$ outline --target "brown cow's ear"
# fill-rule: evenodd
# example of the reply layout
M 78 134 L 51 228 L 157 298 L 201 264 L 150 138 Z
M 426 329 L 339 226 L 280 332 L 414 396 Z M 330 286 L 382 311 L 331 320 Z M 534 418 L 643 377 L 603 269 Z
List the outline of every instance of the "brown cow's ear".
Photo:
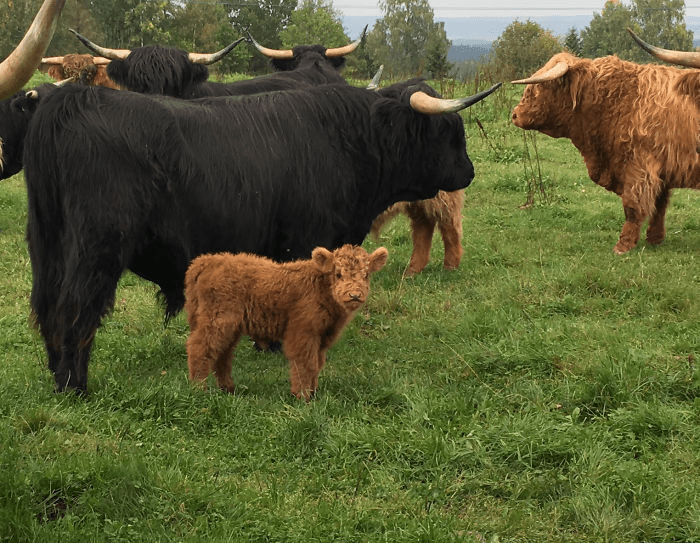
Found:
M 323 247 L 318 247 L 313 250 L 312 255 L 312 259 L 316 266 L 320 270 L 324 273 L 331 273 L 334 268 L 334 257 L 332 252 Z
M 380 247 L 370 254 L 370 273 L 373 273 L 382 269 L 385 265 L 387 261 L 388 257 L 388 252 L 386 248 Z

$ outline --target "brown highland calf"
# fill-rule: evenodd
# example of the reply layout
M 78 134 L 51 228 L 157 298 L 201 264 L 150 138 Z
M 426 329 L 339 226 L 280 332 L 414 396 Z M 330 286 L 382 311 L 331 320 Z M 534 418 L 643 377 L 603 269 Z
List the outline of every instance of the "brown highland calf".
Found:
M 111 61 L 107 58 L 94 56 L 87 54 L 70 54 L 58 57 L 51 57 L 43 58 L 39 67 L 42 72 L 46 72 L 51 77 L 59 82 L 70 78 L 74 78 L 75 82 L 86 85 L 95 86 L 102 86 L 117 89 L 121 89 L 107 74 L 106 68 Z
M 370 232 L 376 239 L 380 235 L 382 228 L 398 214 L 404 214 L 409 217 L 413 243 L 413 251 L 406 275 L 414 275 L 421 272 L 428 263 L 434 230 L 436 225 L 440 232 L 444 246 L 444 268 L 450 270 L 458 268 L 463 252 L 462 243 L 462 210 L 464 202 L 464 190 L 447 192 L 441 190 L 434 198 L 412 202 L 397 202 L 375 219 Z
M 538 131 L 556 138 L 569 138 L 582 155 L 590 177 L 594 182 L 621 197 L 626 220 L 614 251 L 620 255 L 635 247 L 639 239 L 642 224 L 648 217 L 647 242 L 655 246 L 665 239 L 665 214 L 673 188 L 700 188 L 700 161 L 698 153 L 700 112 L 695 101 L 674 89 L 687 72 L 677 68 L 657 65 L 640 65 L 609 56 L 592 60 L 579 58 L 567 53 L 558 53 L 530 78 L 512 82 L 527 85 L 520 101 L 512 112 L 512 121 L 517 127 Z
M 186 309 L 191 332 L 186 344 L 190 380 L 202 383 L 213 370 L 219 387 L 229 392 L 235 391 L 231 374 L 233 352 L 242 335 L 246 334 L 262 346 L 281 340 L 284 353 L 290 364 L 291 392 L 298 398 L 310 399 L 318 387 L 318 376 L 326 361 L 326 353 L 339 337 L 344 328 L 368 297 L 371 274 L 381 269 L 387 261 L 388 253 L 382 246 L 369 255 L 362 247 L 345 245 L 332 252 L 322 247 L 315 248 L 310 259 L 279 264 L 265 257 L 249 254 L 218 253 L 199 256 L 190 265 L 185 278 Z

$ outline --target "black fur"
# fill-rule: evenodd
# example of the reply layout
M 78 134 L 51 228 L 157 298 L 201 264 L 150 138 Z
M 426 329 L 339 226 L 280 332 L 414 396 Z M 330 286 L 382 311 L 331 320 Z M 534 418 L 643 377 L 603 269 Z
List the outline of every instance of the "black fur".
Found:
M 114 60 L 107 66 L 107 73 L 115 82 L 132 91 L 149 94 L 160 94 L 187 99 L 212 96 L 245 95 L 334 83 L 342 84 L 346 82 L 338 72 L 345 64 L 344 57 L 330 58 L 325 56 L 326 49 L 320 45 L 302 45 L 294 48 L 294 58 L 287 60 L 273 60 L 271 63 L 278 72 L 256 78 L 229 83 L 211 82 L 207 81 L 209 73 L 205 65 L 192 63 L 185 51 L 173 48 L 156 46 L 146 46 L 134 49 L 124 60 Z
M 32 310 L 47 349 L 50 369 L 54 372 L 57 388 L 86 389 L 88 361 L 92 340 L 102 318 L 112 307 L 118 279 L 127 268 L 159 286 L 166 302 L 166 314 L 173 315 L 182 308 L 184 275 L 191 260 L 202 253 L 248 251 L 283 261 L 308 257 L 317 245 L 333 249 L 345 243 L 361 244 L 376 216 L 396 201 L 431 198 L 441 189 L 450 191 L 466 187 L 475 175 L 467 153 L 463 125 L 460 115 L 429 116 L 416 113 L 407 104 L 413 90 L 430 90 L 424 84 L 400 85 L 379 93 L 346 85 L 334 85 L 244 97 L 210 98 L 188 101 L 94 87 L 39 88 L 40 99 L 26 130 L 24 161 L 29 203 L 27 237 L 33 273 Z

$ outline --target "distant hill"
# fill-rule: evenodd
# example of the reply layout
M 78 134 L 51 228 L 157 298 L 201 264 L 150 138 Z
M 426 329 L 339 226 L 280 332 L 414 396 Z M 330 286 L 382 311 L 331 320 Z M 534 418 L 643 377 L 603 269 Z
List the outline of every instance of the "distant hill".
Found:
M 459 39 L 457 40 L 452 40 L 452 45 L 448 52 L 448 60 L 451 62 L 457 62 L 471 60 L 477 60 L 491 52 L 492 42 L 487 40 L 473 40 Z

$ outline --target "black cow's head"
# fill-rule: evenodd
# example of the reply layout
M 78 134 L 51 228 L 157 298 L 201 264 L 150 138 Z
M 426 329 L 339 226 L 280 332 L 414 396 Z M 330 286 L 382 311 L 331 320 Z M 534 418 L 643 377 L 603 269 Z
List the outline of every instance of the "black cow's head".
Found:
M 457 112 L 478 102 L 500 87 L 500 83 L 487 90 L 466 98 L 454 99 L 442 99 L 435 90 L 420 79 L 411 79 L 377 91 L 383 98 L 374 104 L 372 117 L 373 133 L 382 139 L 378 143 L 383 149 L 414 149 L 408 156 L 398 157 L 394 168 L 403 167 L 406 171 L 406 179 L 414 178 L 420 183 L 414 187 L 407 187 L 407 192 L 401 199 L 411 200 L 432 198 L 440 190 L 452 191 L 467 187 L 474 176 L 474 168 L 467 154 L 463 119 Z
M 235 48 L 244 38 L 238 39 L 216 53 L 206 54 L 188 52 L 180 49 L 155 45 L 132 49 L 113 49 L 100 46 L 71 29 L 78 39 L 96 54 L 112 60 L 106 70 L 109 77 L 126 89 L 140 93 L 165 95 L 177 97 L 187 97 L 191 88 L 207 81 L 209 76 L 208 65 L 218 61 Z
M 0 102 L 0 179 L 6 179 L 18 173 L 23 167 L 22 155 L 24 146 L 24 141 L 30 120 L 39 102 L 39 94 L 36 89 L 29 91 L 21 91 L 9 98 Z

